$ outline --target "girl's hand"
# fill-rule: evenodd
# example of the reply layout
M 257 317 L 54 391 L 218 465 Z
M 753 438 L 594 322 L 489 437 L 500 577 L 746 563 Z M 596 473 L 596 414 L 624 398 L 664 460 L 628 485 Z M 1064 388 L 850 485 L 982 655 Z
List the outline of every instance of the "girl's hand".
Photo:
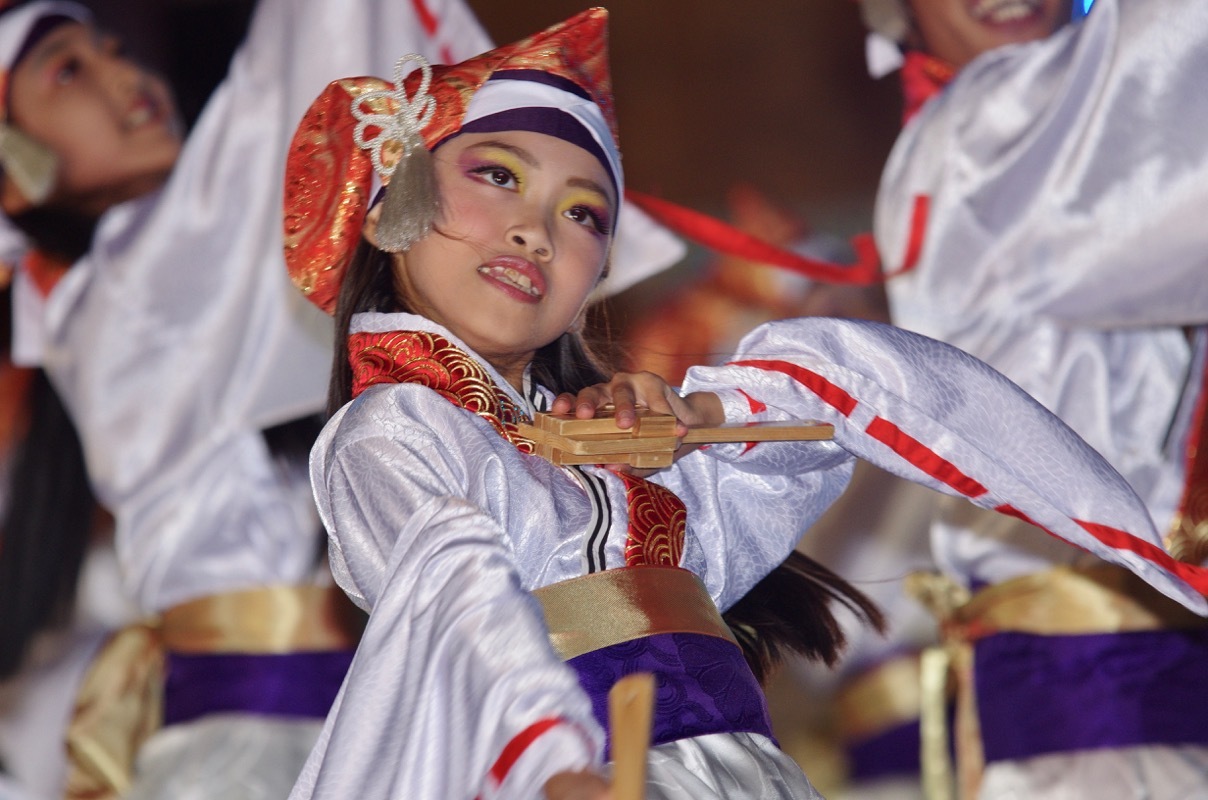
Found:
M 681 397 L 659 376 L 649 372 L 635 373 L 617 373 L 609 382 L 584 388 L 576 396 L 565 392 L 555 399 L 551 412 L 558 414 L 574 413 L 578 419 L 590 419 L 611 405 L 617 427 L 621 429 L 631 429 L 636 423 L 638 409 L 646 409 L 658 413 L 671 414 L 677 418 L 676 437 L 683 437 L 690 427 L 724 424 L 724 409 L 717 395 L 707 392 L 697 392 Z M 677 459 L 695 447 L 680 447 L 675 454 Z M 639 472 L 626 469 L 637 474 L 648 474 L 649 470 Z
M 585 771 L 581 772 L 564 772 L 556 774 L 545 783 L 544 790 L 545 800 L 611 800 L 612 796 L 608 781 L 594 772 Z
M 720 424 L 724 422 L 724 412 L 717 396 L 711 393 L 693 393 L 681 398 L 663 378 L 651 372 L 617 373 L 609 382 L 587 387 L 575 395 L 564 393 L 557 397 L 551 410 L 555 413 L 563 414 L 573 412 L 578 419 L 589 419 L 608 406 L 612 407 L 617 426 L 622 429 L 631 428 L 636 422 L 638 409 L 647 409 L 653 412 L 673 415 L 678 419 L 677 435 L 683 436 L 689 427 Z

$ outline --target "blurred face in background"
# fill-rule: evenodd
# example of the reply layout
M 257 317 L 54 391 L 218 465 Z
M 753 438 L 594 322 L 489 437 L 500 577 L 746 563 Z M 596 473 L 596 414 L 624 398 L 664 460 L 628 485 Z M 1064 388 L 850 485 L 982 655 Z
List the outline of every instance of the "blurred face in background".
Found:
M 908 0 L 913 19 L 913 34 L 912 45 L 960 69 L 983 52 L 1008 44 L 1025 42 L 1046 38 L 1068 22 L 1072 12 L 1072 0 Z
M 109 207 L 159 188 L 169 175 L 181 151 L 182 135 L 173 99 L 165 83 L 127 58 L 117 41 L 84 24 L 66 21 L 42 37 L 20 61 L 9 77 L 9 122 L 51 150 L 60 162 L 51 203 L 97 216 Z

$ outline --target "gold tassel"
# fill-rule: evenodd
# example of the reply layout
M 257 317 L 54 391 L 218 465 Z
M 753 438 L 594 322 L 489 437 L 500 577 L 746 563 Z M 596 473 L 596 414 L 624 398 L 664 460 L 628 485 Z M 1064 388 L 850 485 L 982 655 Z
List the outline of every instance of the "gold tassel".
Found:
M 397 164 L 386 190 L 377 230 L 378 247 L 387 252 L 404 252 L 429 233 L 437 213 L 438 201 L 433 157 L 417 134 L 407 136 L 404 154 Z
M 6 177 L 10 179 L 32 205 L 39 206 L 48 199 L 54 188 L 59 160 L 51 150 L 11 125 L 0 123 L 0 165 Z

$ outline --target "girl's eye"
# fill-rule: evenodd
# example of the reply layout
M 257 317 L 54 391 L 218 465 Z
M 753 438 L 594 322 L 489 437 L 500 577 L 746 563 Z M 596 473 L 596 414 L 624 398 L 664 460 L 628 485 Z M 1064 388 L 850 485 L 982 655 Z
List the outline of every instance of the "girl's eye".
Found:
M 579 224 L 592 229 L 599 233 L 606 235 L 609 233 L 609 224 L 602 213 L 588 206 L 576 205 L 565 212 L 566 217 Z
M 58 66 L 54 73 L 54 79 L 57 84 L 62 85 L 69 85 L 78 75 L 81 67 L 79 59 L 74 58 L 70 58 Z
M 508 189 L 513 189 L 518 188 L 519 182 L 517 176 L 510 170 L 504 167 L 493 165 L 488 165 L 473 169 L 472 173 L 480 177 L 484 180 L 492 185 Z

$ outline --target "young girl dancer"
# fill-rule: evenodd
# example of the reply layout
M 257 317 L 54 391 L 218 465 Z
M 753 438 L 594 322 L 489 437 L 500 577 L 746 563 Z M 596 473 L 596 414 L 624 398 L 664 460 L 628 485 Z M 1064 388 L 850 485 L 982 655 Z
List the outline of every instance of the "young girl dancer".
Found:
M 317 305 L 335 312 L 339 336 L 332 387 L 334 414 L 312 452 L 312 478 L 338 582 L 371 615 L 353 664 L 292 797 L 604 797 L 603 698 L 620 674 L 656 672 L 658 684 L 648 798 L 816 798 L 816 791 L 771 739 L 763 696 L 734 636 L 770 655 L 784 640 L 767 631 L 785 620 L 765 606 L 770 627 L 730 630 L 719 618 L 767 575 L 820 626 L 803 639 L 834 645 L 821 605 L 840 588 L 786 577 L 776 572 L 805 528 L 841 492 L 857 455 L 929 486 L 1031 519 L 1106 556 L 1128 561 L 1086 534 L 1085 525 L 1116 529 L 1119 538 L 1157 541 L 1144 510 L 1116 474 L 1064 427 L 996 373 L 952 348 L 883 325 L 835 320 L 793 320 L 757 329 L 728 366 L 693 370 L 680 397 L 653 375 L 621 375 L 605 383 L 577 333 L 584 308 L 605 271 L 622 182 L 605 53 L 606 12 L 595 8 L 519 43 L 447 68 L 425 64 L 393 85 L 368 77 L 336 81 L 314 103 L 295 135 L 287 171 L 286 258 L 297 284 Z M 539 409 L 560 408 L 589 416 L 610 401 L 624 428 L 638 405 L 675 413 L 684 424 L 819 417 L 836 425 L 835 442 L 718 445 L 688 454 L 649 480 L 601 467 L 563 468 L 535 456 L 517 425 Z M 1183 581 L 1157 566 L 1127 562 L 1167 592 L 1203 612 L 1205 600 Z M 366 218 L 375 171 L 390 182 Z

